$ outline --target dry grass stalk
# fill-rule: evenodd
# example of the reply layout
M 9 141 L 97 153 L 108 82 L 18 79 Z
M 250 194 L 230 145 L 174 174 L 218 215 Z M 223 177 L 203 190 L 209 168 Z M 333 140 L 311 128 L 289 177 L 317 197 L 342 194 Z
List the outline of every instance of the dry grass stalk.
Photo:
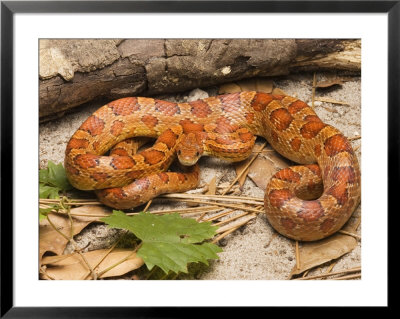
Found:
M 358 267 L 350 269 L 341 271 L 326 273 L 318 275 L 306 277 L 299 278 L 293 279 L 296 280 L 307 280 L 314 279 L 323 278 L 336 275 L 342 274 L 346 274 L 350 273 L 359 272 L 361 271 L 361 267 Z
M 223 227 L 218 228 L 216 232 L 219 234 L 219 233 L 223 233 L 229 230 L 238 226 L 241 226 L 247 223 L 251 220 L 255 218 L 257 216 L 254 214 L 248 214 L 245 216 L 241 216 L 243 217 L 239 220 L 234 221 L 227 225 L 221 226 Z
M 182 199 L 170 198 L 170 200 L 177 201 L 182 201 L 190 203 L 209 204 L 213 204 L 219 206 L 225 207 L 228 208 L 233 208 L 239 210 L 248 211 L 256 213 L 264 212 L 262 210 L 244 206 L 245 205 L 237 205 L 222 203 L 205 201 L 195 200 L 186 199 Z
M 159 197 L 166 198 L 179 198 L 200 199 L 208 200 L 225 201 L 238 203 L 249 204 L 258 205 L 264 200 L 260 198 L 251 197 L 237 196 L 214 195 L 198 195 L 192 194 L 178 193 L 174 193 L 172 194 L 166 194 Z
M 357 274 L 356 274 L 344 276 L 333 278 L 331 279 L 334 280 L 343 280 L 354 279 L 361 278 L 361 273 Z
M 216 220 L 227 215 L 231 214 L 234 210 L 229 210 L 224 212 L 223 212 L 219 214 L 213 216 L 203 220 L 203 222 L 206 222 Z
M 228 223 L 232 221 L 240 218 L 249 214 L 248 212 L 244 212 L 244 213 L 234 216 L 226 220 L 218 222 L 213 225 L 217 226 Z

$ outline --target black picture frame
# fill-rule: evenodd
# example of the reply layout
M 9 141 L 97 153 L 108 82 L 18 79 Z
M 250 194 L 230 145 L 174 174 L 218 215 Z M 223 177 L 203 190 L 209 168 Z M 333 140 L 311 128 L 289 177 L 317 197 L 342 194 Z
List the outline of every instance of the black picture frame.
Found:
M 400 86 L 400 0 L 394 1 L 1 1 L 1 129 L 1 174 L 0 197 L 1 209 L 0 215 L 1 229 L 1 282 L 1 318 L 97 318 L 164 317 L 176 318 L 181 316 L 186 309 L 174 307 L 170 308 L 90 307 L 85 308 L 71 307 L 57 307 L 49 308 L 43 307 L 31 308 L 14 306 L 13 271 L 13 168 L 13 118 L 13 21 L 15 13 L 104 13 L 149 12 L 172 13 L 211 12 L 221 13 L 228 12 L 239 12 L 254 13 L 258 12 L 281 13 L 388 13 L 388 155 L 388 177 L 388 209 L 393 212 L 397 207 L 395 201 L 397 196 L 396 185 L 399 181 L 399 162 L 400 127 L 398 123 L 400 116 L 399 98 Z M 388 243 L 394 242 L 388 238 Z

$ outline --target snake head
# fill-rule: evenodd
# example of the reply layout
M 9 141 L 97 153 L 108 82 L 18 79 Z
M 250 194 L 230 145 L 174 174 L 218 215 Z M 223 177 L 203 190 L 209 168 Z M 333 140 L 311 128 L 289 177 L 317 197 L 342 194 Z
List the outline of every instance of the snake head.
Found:
M 191 166 L 197 163 L 197 162 L 204 152 L 204 142 L 205 136 L 200 132 L 193 132 L 184 134 L 182 139 L 177 146 L 176 150 L 178 159 L 181 164 L 185 166 Z

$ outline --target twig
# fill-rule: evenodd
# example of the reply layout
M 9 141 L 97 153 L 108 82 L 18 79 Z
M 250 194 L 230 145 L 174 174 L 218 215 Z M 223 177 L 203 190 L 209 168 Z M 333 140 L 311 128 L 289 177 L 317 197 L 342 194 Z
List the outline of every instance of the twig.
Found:
M 223 212 L 221 213 L 208 218 L 203 220 L 203 222 L 212 221 L 227 215 L 233 212 L 235 210 L 229 210 L 225 212 Z
M 232 221 L 240 218 L 241 217 L 245 216 L 249 214 L 248 212 L 244 212 L 244 213 L 234 216 L 226 220 L 222 221 L 219 222 L 214 224 L 216 226 L 222 225 L 223 224 L 228 223 Z
M 361 278 L 361 272 L 360 274 L 356 274 L 344 276 L 339 277 L 335 278 L 332 278 L 332 280 L 343 280 L 352 279 Z
M 217 237 L 212 241 L 212 243 L 216 243 L 220 240 L 225 237 L 229 234 L 233 232 L 242 226 L 243 225 L 239 225 L 223 233 Z
M 65 234 L 58 230 L 56 226 L 51 220 L 49 217 L 49 215 L 47 215 L 47 219 L 54 230 L 67 240 L 69 242 L 71 242 L 75 252 L 77 252 L 81 257 L 84 262 L 91 271 L 94 280 L 98 279 L 97 278 L 97 275 L 96 275 L 85 257 L 77 246 L 75 241 L 74 241 L 73 237 L 69 238 Z
M 102 271 L 98 274 L 98 277 L 100 277 L 110 270 L 119 265 L 128 259 L 134 254 L 138 251 L 142 244 L 141 242 L 139 245 L 137 245 L 135 249 L 128 255 L 116 263 L 110 266 Z
M 293 280 L 308 280 L 313 279 L 322 278 L 335 275 L 342 274 L 357 272 L 361 271 L 361 267 L 357 267 L 351 269 L 340 271 L 328 273 L 312 276 L 307 277 L 303 278 L 297 278 Z
M 147 204 L 143 210 L 143 212 L 146 212 L 151 204 L 152 202 L 152 200 L 149 200 Z
M 314 71 L 313 77 L 312 92 L 312 108 L 314 108 L 315 95 L 316 87 L 316 74 Z
M 104 255 L 93 268 L 94 269 L 96 269 L 104 260 L 111 252 L 117 245 L 122 239 L 123 238 L 124 238 L 127 233 L 127 230 L 110 248 L 106 251 Z M 90 273 L 89 274 L 85 274 L 82 279 L 85 280 Z
M 212 204 L 229 208 L 233 208 L 239 210 L 249 211 L 257 213 L 259 213 L 264 212 L 261 210 L 252 208 L 238 205 L 228 204 L 215 202 L 212 202 Z M 211 202 L 205 201 L 193 200 L 185 199 L 169 198 L 170 200 L 177 201 L 182 201 L 190 203 L 211 204 L 209 203 Z
M 249 198 L 236 196 L 236 197 L 232 196 L 218 195 L 200 195 L 175 193 L 173 194 L 166 194 L 159 197 L 166 198 L 181 198 L 200 199 L 209 200 L 224 201 L 240 203 L 247 204 L 252 204 L 257 205 L 264 201 L 264 200 L 260 198 L 250 197 Z

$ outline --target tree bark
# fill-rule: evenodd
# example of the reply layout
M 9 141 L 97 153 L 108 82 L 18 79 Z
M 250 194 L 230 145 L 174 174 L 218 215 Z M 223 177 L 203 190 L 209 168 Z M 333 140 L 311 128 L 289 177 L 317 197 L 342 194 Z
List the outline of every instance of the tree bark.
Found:
M 324 70 L 347 71 L 358 74 L 361 69 L 361 40 L 318 39 L 314 40 L 274 39 L 206 39 L 202 40 L 158 39 L 122 39 L 118 40 L 40 40 L 39 100 L 39 115 L 42 120 L 56 114 L 61 114 L 69 109 L 99 98 L 111 100 L 128 96 L 142 96 L 183 91 L 199 87 L 206 87 L 253 77 L 268 77 L 288 74 L 292 72 Z

